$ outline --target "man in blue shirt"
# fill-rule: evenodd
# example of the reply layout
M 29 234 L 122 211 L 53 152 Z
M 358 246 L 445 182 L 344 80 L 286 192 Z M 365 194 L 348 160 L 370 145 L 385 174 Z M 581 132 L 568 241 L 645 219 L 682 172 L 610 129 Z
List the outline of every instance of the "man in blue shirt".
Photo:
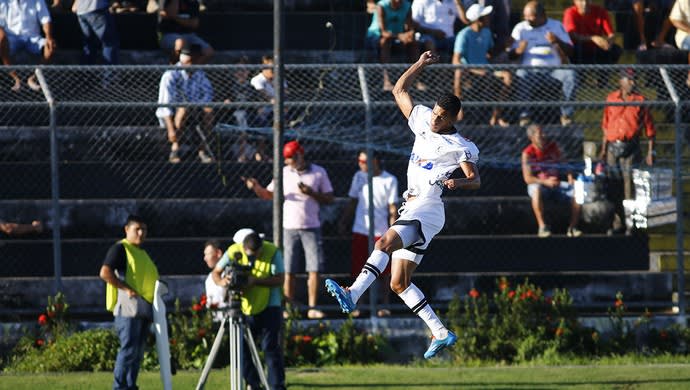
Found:
M 494 8 L 490 5 L 485 7 L 477 3 L 470 6 L 465 13 L 470 24 L 459 32 L 455 40 L 452 63 L 456 65 L 468 65 L 472 64 L 483 65 L 489 64 L 494 43 L 491 30 L 485 26 L 487 18 Z M 454 94 L 460 98 L 463 97 L 462 85 L 464 75 L 472 84 L 487 84 L 493 88 L 494 77 L 503 81 L 498 99 L 504 101 L 509 97 L 512 77 L 509 71 L 492 71 L 486 68 L 468 68 L 464 66 L 456 68 L 454 80 Z M 502 127 L 508 127 L 510 123 L 501 116 L 503 110 L 499 107 L 494 107 L 489 124 L 493 126 L 498 125 Z

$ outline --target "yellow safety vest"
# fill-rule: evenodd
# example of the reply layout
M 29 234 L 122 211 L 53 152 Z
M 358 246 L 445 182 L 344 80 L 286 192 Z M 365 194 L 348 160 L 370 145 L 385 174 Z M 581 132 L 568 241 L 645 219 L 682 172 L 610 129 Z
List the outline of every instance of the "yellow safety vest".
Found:
M 263 311 L 266 307 L 269 301 L 271 287 L 265 286 L 252 286 L 243 290 L 243 294 L 241 298 L 241 310 L 246 315 L 254 315 Z M 252 277 L 264 279 L 271 276 L 271 267 L 273 258 L 278 248 L 270 242 L 264 241 L 262 247 L 260 256 L 255 259 L 251 273 Z M 231 261 L 234 259 L 234 254 L 238 252 L 242 254 L 242 258 L 237 262 L 241 265 L 249 265 L 249 260 L 241 244 L 235 243 L 228 248 L 226 252 Z
M 155 283 L 159 278 L 158 270 L 146 251 L 130 243 L 125 238 L 120 241 L 124 247 L 126 253 L 127 261 L 125 275 L 125 283 L 135 291 L 149 303 L 153 303 L 154 295 Z M 106 307 L 108 311 L 113 311 L 117 302 L 118 291 L 116 287 L 108 283 L 106 285 Z

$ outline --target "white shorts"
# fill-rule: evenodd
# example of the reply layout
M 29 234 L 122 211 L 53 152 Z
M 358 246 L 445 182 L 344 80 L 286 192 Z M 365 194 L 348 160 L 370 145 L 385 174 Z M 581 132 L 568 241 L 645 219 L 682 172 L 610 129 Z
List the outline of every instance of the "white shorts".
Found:
M 445 221 L 445 212 L 443 203 L 439 200 L 430 201 L 425 199 L 417 199 L 406 203 L 401 209 L 400 216 L 391 228 L 397 231 L 404 226 L 414 226 L 419 232 L 419 239 L 415 242 L 408 243 L 403 241 L 404 248 L 399 250 L 394 251 L 391 257 L 394 259 L 405 259 L 420 264 L 422 258 L 431 240 L 440 232 L 444 225 Z

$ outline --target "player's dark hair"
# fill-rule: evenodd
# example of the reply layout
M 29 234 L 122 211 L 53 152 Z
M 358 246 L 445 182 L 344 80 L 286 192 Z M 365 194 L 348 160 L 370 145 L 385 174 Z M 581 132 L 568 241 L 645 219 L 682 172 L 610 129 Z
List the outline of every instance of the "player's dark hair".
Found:
M 215 249 L 221 249 L 221 245 L 219 241 L 217 240 L 209 240 L 205 242 L 204 247 L 205 248 L 209 246 L 213 247 Z
M 248 234 L 243 241 L 243 246 L 247 249 L 251 250 L 254 252 L 258 251 L 261 247 L 263 243 L 263 241 L 257 232 Z
M 458 114 L 462 107 L 461 101 L 456 95 L 449 93 L 444 93 L 437 99 L 436 104 L 440 107 L 446 111 L 453 117 L 457 117 Z
M 137 223 L 142 224 L 146 224 L 145 220 L 140 216 L 135 214 L 130 214 L 127 218 L 125 225 L 125 226 L 129 226 L 130 224 Z

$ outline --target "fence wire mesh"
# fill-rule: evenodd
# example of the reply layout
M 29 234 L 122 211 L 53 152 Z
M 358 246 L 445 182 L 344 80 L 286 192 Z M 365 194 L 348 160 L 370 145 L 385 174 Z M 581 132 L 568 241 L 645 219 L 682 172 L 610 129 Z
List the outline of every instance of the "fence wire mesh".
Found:
M 59 187 L 62 210 L 60 220 L 55 220 L 51 205 L 50 108 L 42 91 L 0 89 L 0 157 L 3 212 L 0 219 L 25 222 L 41 218 L 46 226 L 33 247 L 10 237 L 3 238 L 6 261 L 1 276 L 51 275 L 49 230 L 61 227 L 65 275 L 93 274 L 110 242 L 121 235 L 121 224 L 128 213 L 138 213 L 150 220 L 151 251 L 166 264 L 164 273 L 203 273 L 202 242 L 213 237 L 228 240 L 236 229 L 247 226 L 271 233 L 271 202 L 259 200 L 244 185 L 241 177 L 255 177 L 265 185 L 271 180 L 273 114 L 270 99 L 252 86 L 251 79 L 267 69 L 257 65 L 188 67 L 42 67 L 45 85 L 54 99 Z M 410 91 L 416 103 L 431 105 L 442 92 L 462 94 L 464 116 L 456 128 L 479 146 L 483 188 L 469 193 L 449 193 L 448 219 L 439 241 L 441 250 L 453 250 L 453 238 L 484 236 L 536 236 L 537 229 L 520 170 L 520 153 L 528 143 L 524 126 L 528 122 L 541 124 L 548 138 L 557 142 L 563 154 L 562 168 L 582 172 L 586 154 L 596 160 L 602 137 L 601 122 L 607 96 L 619 88 L 620 72 L 634 72 L 637 89 L 646 99 L 641 105 L 650 110 L 657 132 L 655 166 L 688 174 L 688 147 L 682 147 L 680 165 L 675 159 L 677 134 L 689 137 L 690 68 L 681 66 L 577 66 L 531 69 L 514 66 L 463 68 L 446 65 L 428 66 Z M 349 269 L 349 240 L 337 227 L 353 174 L 357 171 L 356 151 L 368 146 L 382 154 L 385 168 L 398 177 L 401 193 L 406 184 L 405 172 L 413 138 L 383 81 L 384 72 L 394 81 L 406 69 L 406 65 L 286 65 L 285 70 L 285 139 L 299 139 L 305 146 L 307 159 L 327 168 L 338 201 L 321 209 L 328 273 L 346 273 Z M 183 80 L 203 73 L 211 88 L 210 98 L 196 99 L 181 82 L 174 87 L 181 99 L 164 103 L 159 101 L 161 79 L 166 72 L 177 72 Z M 184 108 L 190 114 L 179 135 L 181 163 L 170 163 L 170 143 L 156 113 L 162 106 L 175 111 Z M 520 266 L 512 247 L 488 244 L 478 250 L 476 264 L 495 256 L 496 272 Z M 674 235 L 676 227 L 668 224 L 638 238 L 648 269 L 650 254 L 674 251 L 669 245 L 649 244 L 650 237 Z M 584 234 L 603 239 L 591 244 L 606 252 L 606 223 L 595 219 L 583 221 Z M 440 255 L 430 272 L 454 270 L 455 260 Z M 561 241 L 530 243 L 532 249 L 557 252 Z M 557 211 L 555 233 L 565 233 L 567 212 Z M 16 67 L 24 78 L 33 73 L 34 67 Z M 38 271 L 26 259 L 45 258 Z M 199 150 L 212 159 L 200 160 Z M 487 270 L 478 266 L 465 271 Z M 643 151 L 648 139 L 642 137 Z

